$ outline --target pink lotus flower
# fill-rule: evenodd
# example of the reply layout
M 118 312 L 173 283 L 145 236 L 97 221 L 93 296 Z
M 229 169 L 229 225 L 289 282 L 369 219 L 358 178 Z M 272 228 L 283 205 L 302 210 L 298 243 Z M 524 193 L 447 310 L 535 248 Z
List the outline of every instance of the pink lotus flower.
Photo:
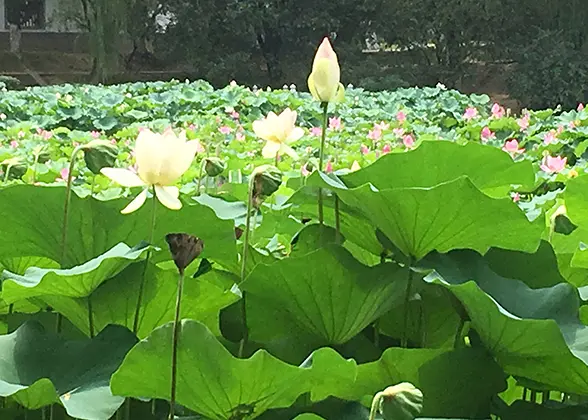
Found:
M 497 118 L 497 119 L 501 118 L 505 115 L 505 111 L 504 107 L 500 106 L 498 103 L 494 103 L 491 109 L 492 114 L 492 118 Z
M 556 132 L 556 135 L 558 135 L 564 132 L 565 131 L 565 127 L 563 125 L 559 125 Z
M 568 158 L 554 157 L 547 155 L 543 158 L 540 166 L 543 171 L 547 173 L 558 173 L 562 171 L 565 167 Z
M 502 146 L 502 150 L 512 155 L 513 157 L 524 152 L 525 151 L 523 148 L 519 148 L 519 144 L 517 140 L 516 139 L 513 139 L 506 141 L 503 147 Z
M 60 176 L 56 178 L 56 181 L 62 181 L 67 183 L 67 182 L 69 175 L 69 168 L 66 167 L 60 170 Z M 72 182 L 74 178 L 75 179 L 76 178 L 72 177 Z
M 15 140 L 13 140 L 10 142 L 10 146 L 15 149 L 19 147 L 19 143 Z
M 230 114 L 231 118 L 236 119 L 234 120 L 238 120 L 240 118 L 240 114 L 237 111 L 233 110 Z
M 481 138 L 482 142 L 486 142 L 491 139 L 494 139 L 495 137 L 495 133 L 490 130 L 487 126 L 483 128 L 481 132 Z
M 391 152 L 391 146 L 388 144 L 386 144 L 382 149 L 382 154 L 386 154 Z
M 406 148 L 411 149 L 414 147 L 415 141 L 414 137 L 410 134 L 403 136 L 403 143 Z
M 110 142 L 111 144 L 115 145 L 117 144 L 117 140 L 115 139 L 111 139 Z
M 406 121 L 406 114 L 402 111 L 398 111 L 397 115 L 396 113 L 396 118 L 399 123 L 402 124 Z
M 245 135 L 241 132 L 237 132 L 236 135 L 236 140 L 241 142 L 245 140 Z
M 530 122 L 530 116 L 529 114 L 525 114 L 522 118 L 517 119 L 517 124 L 518 124 L 521 131 L 528 129 Z
M 341 118 L 337 117 L 333 117 L 329 118 L 329 129 L 336 131 L 337 131 L 341 129 Z
M 374 125 L 374 129 L 377 130 L 382 131 L 387 130 L 390 126 L 389 124 L 384 122 L 384 121 L 379 122 L 381 123 L 375 123 Z
M 514 203 L 515 201 L 515 203 L 520 201 L 520 194 L 517 192 L 516 192 L 512 194 L 512 199 Z
M 576 126 L 576 122 L 575 121 L 571 121 L 570 123 L 569 121 L 568 128 L 570 129 L 574 129 L 578 126 Z
M 360 148 L 360 152 L 364 155 L 368 154 L 369 152 L 369 148 L 364 144 L 362 144 Z
M 37 134 L 41 136 L 43 139 L 47 140 L 51 139 L 53 135 L 51 131 L 47 131 L 43 129 L 39 129 L 38 127 L 37 132 Z
M 225 135 L 227 135 L 231 133 L 233 131 L 232 128 L 231 128 L 227 126 L 222 126 L 219 128 L 219 132 Z
M 393 131 L 393 133 L 396 137 L 401 138 L 404 136 L 405 132 L 404 128 L 394 128 Z
M 333 171 L 333 167 L 331 162 L 330 160 L 326 163 L 325 172 L 326 173 L 332 173 Z
M 91 131 L 90 134 L 92 137 L 96 139 L 100 137 L 100 133 L 97 131 Z
M 584 104 L 580 103 L 579 103 L 577 107 L 577 111 L 580 112 L 584 110 Z
M 302 176 L 306 177 L 307 176 L 311 174 L 307 167 L 307 164 L 303 164 L 301 168 L 301 172 Z
M 547 145 L 548 145 L 556 141 L 557 139 L 556 134 L 554 130 L 550 130 L 549 132 L 545 133 L 544 138 L 544 144 Z
M 188 127 L 189 130 L 194 131 L 197 129 L 197 126 L 193 124 L 190 124 Z
M 463 115 L 463 118 L 468 121 L 469 121 L 478 116 L 478 111 L 476 108 L 472 107 L 468 107 L 465 111 Z
M 316 137 L 320 137 L 322 134 L 322 127 L 312 127 L 310 130 L 310 134 Z
M 368 139 L 375 141 L 379 140 L 382 136 L 382 131 L 378 129 L 372 129 L 374 130 L 370 130 L 367 136 Z
M 18 137 L 20 138 L 24 138 L 26 134 L 25 133 L 24 131 L 20 130 L 17 134 Z

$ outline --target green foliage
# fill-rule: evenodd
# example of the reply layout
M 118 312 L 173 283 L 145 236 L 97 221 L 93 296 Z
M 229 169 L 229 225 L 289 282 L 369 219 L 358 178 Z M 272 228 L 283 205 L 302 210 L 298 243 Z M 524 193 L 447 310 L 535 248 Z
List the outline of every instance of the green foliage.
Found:
M 406 381 L 423 391 L 422 417 L 484 418 L 541 412 L 574 414 L 588 394 L 588 344 L 585 301 L 588 295 L 588 204 L 585 145 L 588 111 L 548 110 L 529 112 L 527 121 L 497 112 L 484 94 L 468 96 L 441 88 L 405 89 L 377 94 L 350 88 L 347 101 L 328 110 L 333 119 L 326 135 L 326 155 L 334 171 L 316 172 L 319 137 L 309 131 L 320 123 L 321 108 L 305 94 L 283 90 L 256 93 L 237 85 L 215 91 L 207 82 L 175 83 L 140 83 L 108 87 L 64 86 L 6 93 L 0 100 L 0 158 L 4 161 L 22 160 L 25 170 L 21 180 L 3 176 L 0 186 L 1 347 L 0 386 L 6 412 L 17 406 L 35 409 L 57 404 L 77 418 L 105 420 L 129 397 L 130 419 L 166 418 L 169 408 L 173 333 L 178 309 L 176 412 L 183 418 L 291 420 L 295 418 L 366 420 L 374 394 Z M 81 157 L 73 165 L 73 189 L 68 207 L 67 242 L 62 251 L 66 169 L 73 150 L 98 138 L 117 142 L 116 168 L 133 167 L 132 146 L 141 126 L 161 131 L 170 126 L 185 129 L 187 139 L 200 139 L 203 149 L 178 183 L 182 208 L 173 211 L 153 202 L 126 216 L 120 213 L 139 189 L 114 186 L 104 175 L 92 172 Z M 264 159 L 251 124 L 263 115 L 288 107 L 296 110 L 305 135 L 292 145 L 302 159 Z M 204 245 L 201 255 L 185 270 L 180 310 L 175 305 L 179 275 L 164 237 L 181 232 L 198 237 Z M 250 219 L 249 243 L 244 243 L 249 185 L 255 186 L 255 167 L 277 164 L 280 173 Z M 557 399 L 540 406 L 532 404 L 523 388 Z M 59 336 L 45 332 L 38 323 L 52 325 L 57 319 L 64 325 Z M 323 195 L 324 224 L 317 223 L 319 190 Z M 207 158 L 219 165 L 208 174 L 204 168 Z M 517 139 L 517 149 L 505 148 L 509 139 Z M 547 161 L 546 155 L 567 161 Z M 59 409 L 53 420 L 64 418 Z

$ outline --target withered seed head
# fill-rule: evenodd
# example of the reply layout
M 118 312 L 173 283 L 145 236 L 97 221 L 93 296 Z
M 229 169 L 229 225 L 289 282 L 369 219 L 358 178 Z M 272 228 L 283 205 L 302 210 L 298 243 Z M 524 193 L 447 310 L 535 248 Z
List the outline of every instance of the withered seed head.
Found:
M 200 238 L 184 233 L 169 233 L 165 237 L 175 264 L 180 272 L 183 273 L 186 267 L 198 257 L 203 252 L 204 244 Z

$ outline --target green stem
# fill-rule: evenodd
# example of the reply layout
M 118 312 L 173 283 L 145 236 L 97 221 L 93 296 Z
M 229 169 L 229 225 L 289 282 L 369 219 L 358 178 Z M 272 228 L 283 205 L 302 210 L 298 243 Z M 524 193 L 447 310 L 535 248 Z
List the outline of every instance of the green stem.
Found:
M 32 180 L 33 184 L 36 184 L 37 168 L 39 158 L 39 154 L 38 153 L 34 155 L 33 169 Z
M 46 407 L 43 407 L 41 410 L 41 416 L 42 420 L 46 420 Z
M 169 420 L 173 420 L 175 413 L 176 392 L 177 380 L 177 353 L 181 321 L 181 301 L 184 278 L 184 269 L 180 269 L 179 273 L 178 286 L 175 315 L 173 332 L 172 335 L 172 346 L 171 379 L 170 404 Z
M 252 173 L 249 183 L 247 208 L 246 225 L 244 234 L 244 238 L 240 279 L 240 285 L 244 282 L 246 276 L 247 258 L 250 239 L 251 221 L 251 216 L 253 205 L 254 181 L 255 177 Z M 246 295 L 245 291 L 242 291 L 241 306 L 241 310 L 243 326 L 243 336 L 240 342 L 239 351 L 239 357 L 242 358 L 244 354 L 245 346 L 248 340 L 248 330 L 246 314 Z
M 202 181 L 205 163 L 207 159 L 203 159 L 201 162 L 201 164 L 199 172 L 197 188 L 196 195 L 199 196 L 200 194 L 201 183 Z
M 146 282 L 146 278 L 151 254 L 151 249 L 149 249 L 146 256 L 145 261 L 144 268 L 138 294 L 134 317 L 133 326 L 133 331 L 136 335 L 138 333 L 139 323 L 139 318 L 140 312 L 144 291 L 144 287 Z M 149 239 L 149 245 L 151 246 L 153 242 L 154 231 L 155 227 L 156 217 L 157 200 L 154 187 L 152 189 L 152 209 L 150 230 Z
M 321 143 L 319 153 L 319 166 L 318 170 L 323 171 L 324 156 L 324 152 L 326 139 L 326 135 L 328 120 L 328 102 L 323 102 L 321 106 L 323 110 L 323 120 L 321 138 Z M 324 223 L 323 200 L 322 192 L 322 188 L 319 188 L 318 193 L 318 213 L 319 223 L 322 224 Z
M 12 167 L 12 165 L 8 164 L 7 167 L 6 172 L 4 178 L 4 183 L 6 184 L 8 181 L 9 174 Z
M 464 319 L 460 317 L 460 319 L 454 340 L 454 349 L 457 349 L 462 347 L 463 343 L 463 336 L 462 338 L 464 328 L 465 326 L 465 321 Z
M 334 198 L 335 200 L 335 220 L 336 234 L 335 241 L 337 244 L 341 244 L 341 237 L 340 216 L 340 201 L 338 197 L 339 196 L 335 194 Z
M 383 397 L 383 393 L 379 392 L 377 393 L 376 393 L 372 401 L 371 409 L 370 411 L 369 420 L 375 420 L 380 402 Z
M 96 177 L 95 173 L 92 178 L 91 192 L 90 196 L 92 197 L 93 196 L 95 192 Z
M 91 294 L 87 296 L 88 312 L 88 317 L 89 337 L 92 338 L 94 337 L 95 330 L 94 332 L 93 312 L 92 307 Z
M 373 322 L 374 334 L 374 344 L 376 348 L 379 348 L 380 342 L 380 336 L 379 329 L 380 319 L 378 319 Z
M 409 271 L 408 276 L 405 294 L 404 301 L 404 309 L 403 326 L 401 342 L 401 347 L 407 348 L 408 344 L 408 330 L 410 310 L 409 305 L 409 301 L 412 289 L 413 275 L 412 264 L 413 266 L 413 259 L 411 258 L 409 263 L 407 267 Z

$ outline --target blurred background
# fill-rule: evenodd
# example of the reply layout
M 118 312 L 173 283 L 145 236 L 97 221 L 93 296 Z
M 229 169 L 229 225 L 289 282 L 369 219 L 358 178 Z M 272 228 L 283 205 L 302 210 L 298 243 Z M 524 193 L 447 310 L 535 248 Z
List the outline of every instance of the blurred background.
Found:
M 588 2 L 577 0 L 559 1 L 535 0 L 165 0 L 0 0 L 0 80 L 13 87 L 61 83 L 116 83 L 136 80 L 205 79 L 219 88 L 234 80 L 241 84 L 263 88 L 294 84 L 303 91 L 315 51 L 323 36 L 329 36 L 338 54 L 344 83 L 376 91 L 401 87 L 435 85 L 439 82 L 466 93 L 484 92 L 500 103 L 517 111 L 523 107 L 544 108 L 560 104 L 565 108 L 575 108 L 577 104 L 588 100 L 588 24 Z

